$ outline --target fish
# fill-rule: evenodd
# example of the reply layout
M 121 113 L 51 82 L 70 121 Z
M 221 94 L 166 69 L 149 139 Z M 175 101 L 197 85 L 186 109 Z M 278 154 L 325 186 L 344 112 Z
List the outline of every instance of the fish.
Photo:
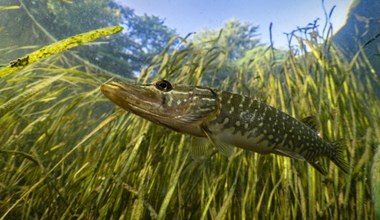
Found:
M 349 165 L 344 156 L 344 149 L 340 141 L 328 142 L 320 137 L 316 117 L 310 116 L 302 120 L 298 120 L 286 113 L 254 98 L 240 95 L 226 91 L 200 86 L 173 84 L 163 79 L 147 84 L 134 84 L 121 81 L 111 81 L 101 85 L 100 90 L 107 98 L 120 107 L 145 119 L 178 132 L 209 140 L 223 155 L 230 156 L 234 151 L 235 147 L 255 152 L 261 154 L 274 154 L 306 161 L 323 175 L 328 175 L 327 171 L 320 161 L 321 157 L 329 159 L 345 173 L 349 174 Z

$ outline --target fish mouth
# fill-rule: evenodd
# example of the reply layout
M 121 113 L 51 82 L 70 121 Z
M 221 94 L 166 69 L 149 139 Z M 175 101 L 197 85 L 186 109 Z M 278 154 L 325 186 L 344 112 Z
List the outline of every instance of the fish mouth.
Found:
M 100 89 L 103 94 L 112 101 L 119 99 L 126 96 L 135 96 L 136 93 L 134 88 L 135 86 L 124 83 L 119 82 L 115 81 L 110 81 L 112 82 L 108 82 L 101 85 Z
M 151 120 L 157 119 L 162 117 L 162 115 L 155 114 L 160 107 L 160 98 L 158 93 L 149 88 L 149 85 L 135 85 L 122 82 L 115 81 L 111 81 L 101 85 L 100 89 L 103 94 L 114 103 L 122 108 L 126 110 L 134 113 L 143 117 L 147 117 Z
M 186 116 L 188 109 L 188 105 L 181 109 L 182 108 L 169 108 L 164 104 L 168 99 L 161 91 L 156 88 L 155 84 L 144 84 L 140 85 L 132 84 L 116 81 L 111 81 L 104 84 L 100 87 L 101 92 L 110 100 L 115 104 L 122 108 L 143 118 L 155 123 L 180 132 L 192 134 L 200 137 L 204 137 L 204 132 L 201 130 L 200 125 L 202 121 L 193 119 L 191 115 L 189 116 L 192 121 L 187 121 L 181 118 L 184 114 Z

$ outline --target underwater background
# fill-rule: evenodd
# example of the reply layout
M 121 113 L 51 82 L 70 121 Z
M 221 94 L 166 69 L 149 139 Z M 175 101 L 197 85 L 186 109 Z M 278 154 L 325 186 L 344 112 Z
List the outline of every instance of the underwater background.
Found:
M 174 29 L 166 26 L 163 19 L 153 15 L 136 15 L 132 9 L 110 0 L 41 1 L 3 0 L 0 3 L 0 219 L 380 219 L 380 148 L 379 49 L 380 23 L 376 13 L 380 8 L 380 2 L 359 0 L 352 1 L 346 25 L 335 34 L 328 20 L 303 21 L 309 25 L 289 32 L 287 49 L 281 49 L 261 43 L 257 26 L 235 19 L 227 20 L 222 30 L 205 29 L 187 36 L 179 36 Z M 297 118 L 316 115 L 321 123 L 321 136 L 328 140 L 341 140 L 345 145 L 345 155 L 351 166 L 348 176 L 326 161 L 328 176 L 322 176 L 305 162 L 274 155 L 262 155 L 239 149 L 229 158 L 217 153 L 198 157 L 192 154 L 192 138 L 188 135 L 180 134 L 154 124 L 118 108 L 100 93 L 99 86 L 112 78 L 145 83 L 160 79 L 167 79 L 176 83 L 207 86 L 254 97 Z

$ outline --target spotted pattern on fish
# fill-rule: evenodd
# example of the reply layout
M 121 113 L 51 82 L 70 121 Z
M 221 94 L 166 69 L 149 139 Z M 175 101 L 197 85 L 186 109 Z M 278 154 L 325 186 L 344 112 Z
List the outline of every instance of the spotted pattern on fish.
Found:
M 102 92 L 112 101 L 123 108 L 149 120 L 177 131 L 208 139 L 225 154 L 230 154 L 229 145 L 264 154 L 273 153 L 307 161 L 315 168 L 323 174 L 328 173 L 319 163 L 319 157 L 326 157 L 347 173 L 349 169 L 348 163 L 344 158 L 342 148 L 338 142 L 327 142 L 320 137 L 317 131 L 312 128 L 314 123 L 309 119 L 304 123 L 277 109 L 255 99 L 224 91 L 204 87 L 180 85 L 171 85 L 167 80 L 161 80 L 151 84 L 135 85 L 119 82 L 109 82 L 101 87 Z

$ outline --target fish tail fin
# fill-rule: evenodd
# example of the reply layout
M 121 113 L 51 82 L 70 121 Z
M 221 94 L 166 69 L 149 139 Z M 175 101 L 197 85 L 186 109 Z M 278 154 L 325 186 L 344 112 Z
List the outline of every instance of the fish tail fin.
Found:
M 348 174 L 350 169 L 350 166 L 347 160 L 345 159 L 343 146 L 342 141 L 336 141 L 331 143 L 332 148 L 333 152 L 330 156 L 330 158 L 334 164 L 338 166 L 344 173 Z

